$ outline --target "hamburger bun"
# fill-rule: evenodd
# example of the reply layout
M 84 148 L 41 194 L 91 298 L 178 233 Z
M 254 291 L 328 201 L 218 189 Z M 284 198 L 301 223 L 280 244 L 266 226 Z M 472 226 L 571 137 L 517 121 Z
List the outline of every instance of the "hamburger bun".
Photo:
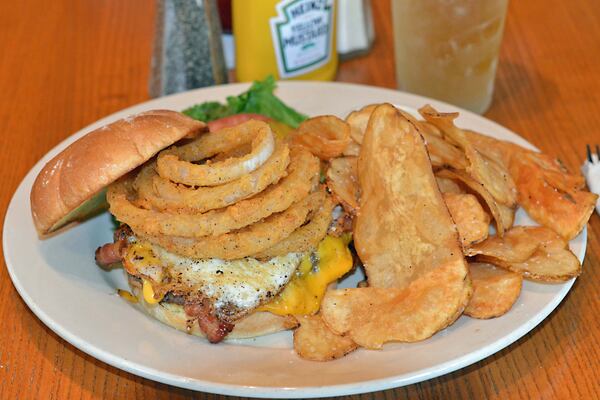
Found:
M 134 115 L 117 121 L 89 133 L 73 143 L 47 163 L 36 178 L 31 191 L 30 198 L 33 221 L 39 235 L 43 236 L 69 223 L 83 218 L 105 208 L 104 189 L 117 179 L 144 163 L 161 150 L 183 138 L 193 136 L 204 130 L 207 125 L 175 111 L 165 110 L 153 110 Z

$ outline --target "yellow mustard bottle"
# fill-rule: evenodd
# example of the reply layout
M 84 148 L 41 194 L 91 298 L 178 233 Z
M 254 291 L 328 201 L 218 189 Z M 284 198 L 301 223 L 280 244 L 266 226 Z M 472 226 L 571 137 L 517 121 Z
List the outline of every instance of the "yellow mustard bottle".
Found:
M 334 80 L 337 71 L 338 59 L 336 47 L 336 31 L 335 27 L 336 11 L 336 0 L 233 0 L 232 6 L 233 32 L 235 41 L 236 75 L 238 81 L 250 81 L 263 79 L 270 74 L 277 79 Z

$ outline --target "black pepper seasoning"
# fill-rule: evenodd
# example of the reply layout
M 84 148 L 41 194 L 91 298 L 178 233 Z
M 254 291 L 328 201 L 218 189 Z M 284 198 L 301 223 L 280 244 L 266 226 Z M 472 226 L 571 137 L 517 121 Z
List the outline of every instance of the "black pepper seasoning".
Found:
M 227 76 L 221 40 L 221 27 L 217 7 L 215 0 L 158 0 L 157 5 L 157 19 L 150 89 L 151 96 L 157 97 L 190 89 L 227 83 Z

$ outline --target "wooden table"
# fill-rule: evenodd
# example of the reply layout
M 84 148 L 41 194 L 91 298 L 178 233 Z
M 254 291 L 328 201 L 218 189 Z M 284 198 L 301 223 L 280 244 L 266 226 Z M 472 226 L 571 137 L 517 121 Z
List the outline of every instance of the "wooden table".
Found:
M 99 118 L 148 98 L 147 87 L 154 18 L 153 2 L 148 0 L 56 1 L 27 0 L 14 2 L 0 2 L 0 103 L 1 209 L 5 210 L 16 187 L 35 162 L 62 139 Z M 546 152 L 559 156 L 569 168 L 577 169 L 583 160 L 585 143 L 600 143 L 600 11 L 595 0 L 533 0 L 511 2 L 498 72 L 494 102 L 486 116 L 520 134 Z M 506 349 L 476 364 L 445 376 L 403 388 L 353 397 L 369 399 L 416 398 L 531 398 L 590 399 L 600 397 L 600 296 L 597 287 L 600 277 L 600 219 L 596 213 L 590 220 L 588 246 L 583 274 L 564 301 L 540 326 Z M 30 312 L 13 287 L 5 268 L 0 268 L 0 399 L 65 399 L 94 398 L 145 399 L 222 398 L 166 386 L 123 372 L 96 360 L 71 346 L 48 329 Z M 389 3 L 382 0 L 373 0 L 378 42 L 367 56 L 340 65 L 339 80 L 395 88 Z

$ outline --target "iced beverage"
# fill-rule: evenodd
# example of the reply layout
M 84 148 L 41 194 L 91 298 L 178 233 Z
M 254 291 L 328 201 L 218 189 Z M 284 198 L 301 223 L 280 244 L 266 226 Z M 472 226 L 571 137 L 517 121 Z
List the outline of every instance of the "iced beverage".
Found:
M 478 113 L 485 113 L 491 102 L 497 64 L 508 0 L 392 0 L 396 71 L 399 89 L 445 101 Z

